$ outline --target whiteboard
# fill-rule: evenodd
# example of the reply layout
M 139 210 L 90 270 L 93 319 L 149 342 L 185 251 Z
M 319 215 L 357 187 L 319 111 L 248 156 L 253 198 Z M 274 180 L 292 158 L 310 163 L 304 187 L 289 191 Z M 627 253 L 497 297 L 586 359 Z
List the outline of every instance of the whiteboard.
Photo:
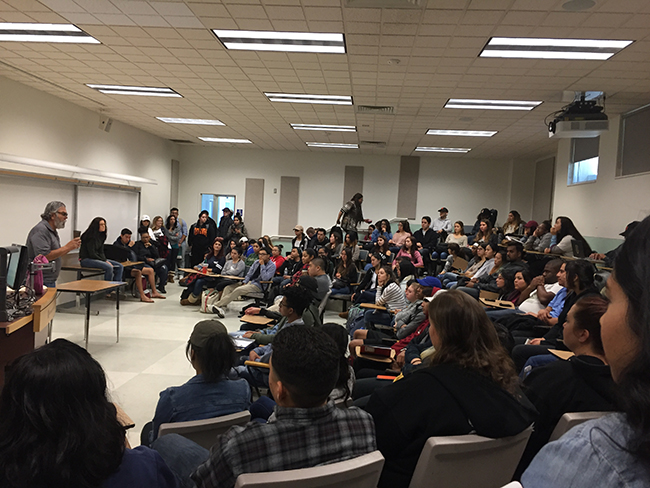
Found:
M 76 229 L 83 233 L 88 227 L 93 218 L 100 217 L 106 219 L 107 229 L 106 244 L 112 244 L 119 235 L 122 228 L 129 228 L 134 234 L 134 240 L 138 239 L 137 235 L 139 219 L 138 213 L 140 193 L 135 191 L 79 186 L 77 197 L 77 212 Z
M 65 203 L 70 217 L 64 229 L 58 230 L 62 245 L 72 240 L 72 231 L 74 211 L 74 184 L 47 180 L 11 176 L 2 174 L 0 178 L 0 206 L 4 215 L 4 224 L 0 233 L 0 247 L 12 244 L 25 244 L 29 231 L 41 220 L 40 215 L 44 211 L 46 204 L 52 201 L 61 201 Z

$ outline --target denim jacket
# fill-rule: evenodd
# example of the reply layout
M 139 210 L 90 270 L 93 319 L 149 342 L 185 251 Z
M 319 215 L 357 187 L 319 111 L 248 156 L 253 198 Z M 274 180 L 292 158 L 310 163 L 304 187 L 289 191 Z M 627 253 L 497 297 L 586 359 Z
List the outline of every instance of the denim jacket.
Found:
M 201 420 L 242 411 L 249 408 L 251 392 L 248 383 L 242 379 L 232 379 L 224 378 L 215 383 L 209 383 L 204 380 L 203 375 L 198 374 L 181 386 L 167 388 L 161 392 L 154 416 L 152 430 L 150 434 L 150 443 L 157 438 L 160 425 L 164 423 Z

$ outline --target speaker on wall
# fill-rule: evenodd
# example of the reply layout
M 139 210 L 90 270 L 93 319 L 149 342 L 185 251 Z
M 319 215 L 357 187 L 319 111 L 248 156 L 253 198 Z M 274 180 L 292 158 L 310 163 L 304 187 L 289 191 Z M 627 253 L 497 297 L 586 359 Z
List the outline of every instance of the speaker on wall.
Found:
M 109 133 L 113 122 L 113 119 L 107 116 L 101 115 L 100 114 L 100 118 L 99 129 L 104 131 Z

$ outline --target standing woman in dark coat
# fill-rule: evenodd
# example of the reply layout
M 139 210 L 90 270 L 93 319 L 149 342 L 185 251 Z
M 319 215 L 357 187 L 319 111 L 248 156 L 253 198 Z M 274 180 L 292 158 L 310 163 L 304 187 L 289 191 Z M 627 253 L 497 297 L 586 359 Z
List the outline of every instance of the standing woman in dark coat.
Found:
M 360 222 L 372 223 L 371 219 L 364 219 L 362 207 L 363 197 L 362 193 L 357 193 L 340 209 L 337 219 L 336 224 L 341 226 L 346 232 L 353 231 L 357 232 L 357 227 Z
M 223 214 L 220 220 L 217 233 L 217 237 L 221 237 L 225 240 L 228 235 L 229 230 L 233 222 L 232 216 L 234 212 L 230 208 L 226 207 L 222 210 Z
M 382 488 L 404 488 L 408 487 L 420 454 L 428 438 L 434 436 L 466 435 L 471 433 L 492 438 L 501 438 L 518 434 L 532 424 L 536 411 L 517 390 L 518 379 L 512 362 L 499 340 L 496 330 L 477 301 L 460 291 L 452 290 L 438 295 L 429 303 L 429 333 L 435 352 L 425 360 L 425 365 L 413 373 L 373 393 L 366 408 L 375 420 L 378 447 L 386 460 L 378 486 Z
M 188 239 L 188 244 L 191 249 L 191 257 L 190 255 L 191 266 L 193 267 L 202 262 L 209 249 L 209 247 L 216 237 L 216 228 L 211 225 L 208 219 L 209 215 L 208 210 L 203 210 L 199 215 L 197 222 L 191 226 Z
M 81 246 L 79 254 L 80 264 L 85 267 L 94 268 L 99 268 L 104 270 L 104 280 L 109 281 L 122 281 L 123 267 L 120 263 L 106 258 L 103 247 L 107 236 L 107 228 L 105 219 L 101 217 L 96 217 L 91 222 L 88 228 L 81 236 Z

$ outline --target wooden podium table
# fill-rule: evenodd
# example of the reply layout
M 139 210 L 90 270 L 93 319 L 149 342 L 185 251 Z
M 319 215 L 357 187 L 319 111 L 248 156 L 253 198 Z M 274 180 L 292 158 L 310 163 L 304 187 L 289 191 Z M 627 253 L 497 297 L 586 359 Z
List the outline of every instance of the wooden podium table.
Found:
M 8 322 L 0 322 L 0 387 L 4 385 L 5 367 L 19 357 L 44 344 L 47 336 L 48 325 L 53 318 L 56 310 L 56 288 L 49 288 L 33 305 L 33 314 Z
M 57 287 L 57 291 L 62 292 L 70 292 L 84 295 L 86 308 L 84 332 L 85 346 L 87 350 L 88 346 L 90 313 L 90 307 L 91 297 L 94 293 L 116 291 L 116 332 L 117 338 L 116 342 L 119 342 L 119 288 L 127 284 L 124 282 L 115 282 L 99 280 L 79 280 L 62 284 Z

